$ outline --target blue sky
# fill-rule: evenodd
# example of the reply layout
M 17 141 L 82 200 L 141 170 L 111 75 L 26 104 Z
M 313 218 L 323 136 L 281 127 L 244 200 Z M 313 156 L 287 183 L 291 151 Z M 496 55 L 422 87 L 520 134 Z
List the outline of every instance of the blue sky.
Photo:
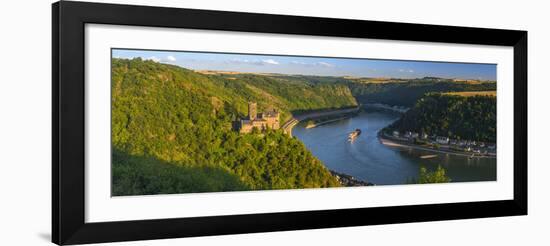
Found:
M 196 70 L 213 70 L 264 73 L 299 74 L 308 75 L 333 76 L 378 77 L 405 78 L 417 78 L 429 76 L 449 78 L 496 80 L 496 65 L 490 64 L 456 63 L 388 60 L 362 59 L 311 57 L 289 56 L 258 55 L 195 52 L 159 51 L 113 49 L 112 56 L 116 58 L 125 58 L 129 59 L 139 57 L 152 60 L 158 62 L 177 65 L 186 68 Z

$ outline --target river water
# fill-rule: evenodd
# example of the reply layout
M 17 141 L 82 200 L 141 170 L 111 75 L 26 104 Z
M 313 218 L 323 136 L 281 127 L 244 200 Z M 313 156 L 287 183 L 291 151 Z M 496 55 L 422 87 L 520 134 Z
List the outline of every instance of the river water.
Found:
M 420 166 L 424 166 L 429 170 L 435 170 L 439 164 L 446 169 L 448 175 L 453 182 L 480 181 L 496 181 L 496 158 L 473 158 L 413 149 L 406 147 L 391 147 L 381 144 L 377 137 L 377 132 L 401 117 L 398 113 L 376 110 L 365 110 L 354 117 L 308 129 L 305 128 L 305 121 L 299 124 L 293 128 L 293 135 L 300 139 L 313 154 L 324 163 L 326 167 L 334 171 L 351 175 L 359 179 L 379 185 L 402 184 L 412 179 L 417 178 Z M 347 134 L 358 128 L 362 130 L 361 135 L 353 142 L 348 142 Z M 420 156 L 438 155 L 432 158 L 424 159 Z

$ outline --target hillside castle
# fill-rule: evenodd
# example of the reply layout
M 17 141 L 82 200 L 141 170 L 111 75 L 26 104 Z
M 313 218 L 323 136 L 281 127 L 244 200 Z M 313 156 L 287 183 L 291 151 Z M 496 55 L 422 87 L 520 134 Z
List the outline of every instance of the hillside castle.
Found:
M 279 112 L 275 109 L 268 111 L 257 113 L 257 103 L 253 102 L 248 102 L 248 116 L 240 121 L 239 133 L 248 133 L 252 132 L 253 128 L 257 128 L 258 130 L 262 131 L 268 128 L 273 129 L 279 129 L 280 126 L 279 121 Z

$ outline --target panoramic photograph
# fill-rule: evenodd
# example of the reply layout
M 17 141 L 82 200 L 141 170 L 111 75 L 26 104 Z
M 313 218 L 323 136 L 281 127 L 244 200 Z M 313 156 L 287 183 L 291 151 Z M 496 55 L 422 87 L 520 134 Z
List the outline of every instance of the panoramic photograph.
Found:
M 302 56 L 123 49 L 111 49 L 111 195 L 118 196 L 319 188 L 338 188 L 367 186 L 496 181 L 497 168 L 496 123 L 496 65 L 492 64 Z

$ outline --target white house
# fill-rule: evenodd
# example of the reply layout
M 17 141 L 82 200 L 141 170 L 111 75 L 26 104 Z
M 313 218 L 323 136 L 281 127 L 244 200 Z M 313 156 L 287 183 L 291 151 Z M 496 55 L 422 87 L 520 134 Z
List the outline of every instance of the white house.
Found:
M 436 138 L 436 142 L 439 144 L 447 144 L 449 143 L 449 139 L 450 138 L 446 137 L 437 136 Z

